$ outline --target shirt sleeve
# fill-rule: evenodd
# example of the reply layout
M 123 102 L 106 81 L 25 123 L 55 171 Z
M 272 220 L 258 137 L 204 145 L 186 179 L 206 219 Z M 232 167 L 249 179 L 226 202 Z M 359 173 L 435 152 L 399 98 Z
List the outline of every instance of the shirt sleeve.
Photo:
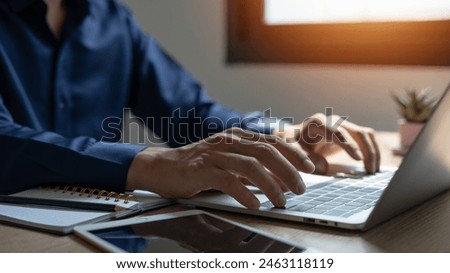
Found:
M 51 132 L 34 130 L 14 123 L 13 119 L 4 105 L 0 96 L 0 193 L 7 194 L 44 184 L 51 185 L 74 185 L 120 192 L 124 191 L 128 169 L 135 155 L 142 150 L 143 146 L 114 143 L 104 143 L 88 137 L 66 138 Z

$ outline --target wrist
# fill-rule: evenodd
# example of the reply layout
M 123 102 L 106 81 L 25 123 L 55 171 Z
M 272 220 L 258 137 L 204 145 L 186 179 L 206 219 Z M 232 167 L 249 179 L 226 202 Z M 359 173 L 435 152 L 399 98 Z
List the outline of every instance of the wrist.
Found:
M 301 126 L 289 124 L 288 123 L 285 123 L 281 124 L 273 130 L 272 134 L 281 138 L 287 142 L 290 143 L 298 143 L 299 141 L 299 137 L 301 133 Z
M 153 191 L 152 188 L 152 181 L 158 181 L 158 168 L 156 165 L 158 161 L 157 156 L 164 150 L 169 148 L 155 147 L 151 147 L 153 148 L 148 148 L 136 154 L 129 167 L 127 175 L 126 188 L 128 190 L 140 189 Z

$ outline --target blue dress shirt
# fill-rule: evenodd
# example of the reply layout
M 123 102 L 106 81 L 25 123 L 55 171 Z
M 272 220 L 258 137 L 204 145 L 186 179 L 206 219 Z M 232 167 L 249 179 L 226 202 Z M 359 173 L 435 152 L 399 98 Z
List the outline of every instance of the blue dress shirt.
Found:
M 154 39 L 142 31 L 130 12 L 117 1 L 91 0 L 66 0 L 67 14 L 60 39 L 55 37 L 46 23 L 46 4 L 41 0 L 0 0 L 0 193 L 5 194 L 44 184 L 55 185 L 74 185 L 120 191 L 124 190 L 129 166 L 135 155 L 145 147 L 119 143 L 122 114 L 124 108 L 130 108 L 139 118 L 152 120 L 147 125 L 173 147 L 181 146 L 233 126 L 250 127 L 245 122 L 251 123 L 260 117 L 258 113 L 246 115 L 231 110 L 210 99 L 201 85 L 185 70 L 163 51 Z

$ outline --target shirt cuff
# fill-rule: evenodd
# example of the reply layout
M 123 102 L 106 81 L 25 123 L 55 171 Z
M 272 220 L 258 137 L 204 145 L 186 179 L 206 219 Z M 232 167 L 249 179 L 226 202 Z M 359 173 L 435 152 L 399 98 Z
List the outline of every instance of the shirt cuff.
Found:
M 261 112 L 253 112 L 245 114 L 242 123 L 242 128 L 250 131 L 257 132 L 263 134 L 272 134 L 275 129 L 282 129 L 285 124 L 292 124 L 292 120 L 285 118 L 281 119 L 274 117 L 268 117 L 264 116 Z
M 126 184 L 129 166 L 130 166 L 136 154 L 146 148 L 145 146 L 119 143 L 96 142 L 82 153 L 81 158 L 76 166 L 77 172 L 75 173 L 80 181 L 89 181 L 89 184 L 101 189 L 106 189 L 112 191 L 122 192 L 126 190 Z

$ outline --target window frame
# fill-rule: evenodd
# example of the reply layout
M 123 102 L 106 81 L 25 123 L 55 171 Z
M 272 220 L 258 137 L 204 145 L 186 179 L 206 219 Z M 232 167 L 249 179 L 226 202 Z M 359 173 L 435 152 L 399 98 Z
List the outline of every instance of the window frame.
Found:
M 264 20 L 264 0 L 227 0 L 227 63 L 317 63 L 342 64 L 409 65 L 450 66 L 450 20 L 434 21 L 402 22 L 370 23 L 320 24 L 296 25 L 265 25 Z

